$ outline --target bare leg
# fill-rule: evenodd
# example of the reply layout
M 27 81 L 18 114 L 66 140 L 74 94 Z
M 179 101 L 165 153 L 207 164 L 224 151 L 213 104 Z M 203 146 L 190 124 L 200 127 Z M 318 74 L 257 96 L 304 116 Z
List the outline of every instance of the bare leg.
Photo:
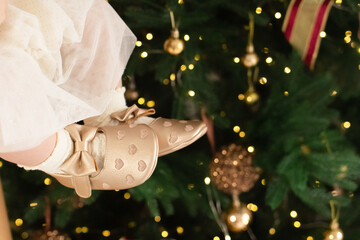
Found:
M 34 166 L 38 165 L 47 159 L 51 154 L 56 144 L 56 134 L 53 135 L 45 140 L 38 146 L 34 148 L 22 151 L 5 153 L 0 153 L 0 157 L 10 162 L 17 164 L 31 167 Z

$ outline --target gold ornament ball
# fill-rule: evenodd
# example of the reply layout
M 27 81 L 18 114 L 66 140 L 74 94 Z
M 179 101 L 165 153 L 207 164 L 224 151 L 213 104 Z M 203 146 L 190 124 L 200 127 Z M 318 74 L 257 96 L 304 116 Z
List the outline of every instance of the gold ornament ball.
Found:
M 246 231 L 248 226 L 252 219 L 252 214 L 250 210 L 248 210 L 246 206 L 243 205 L 239 207 L 234 207 L 227 213 L 226 218 L 226 223 L 230 231 L 237 232 Z
M 259 59 L 258 55 L 254 52 L 254 48 L 253 44 L 248 44 L 247 48 L 246 49 L 246 53 L 242 58 L 242 62 L 245 67 L 249 68 L 253 67 L 257 65 L 259 61 Z
M 31 240 L 71 240 L 71 238 L 66 234 L 61 233 L 57 230 L 53 230 L 46 232 L 39 230 L 40 231 L 36 231 L 30 239 Z
M 245 92 L 244 97 L 245 95 L 245 100 L 247 104 L 251 105 L 255 103 L 259 100 L 259 94 L 254 90 L 256 89 L 250 88 Z
M 257 169 L 252 165 L 252 160 L 253 156 L 246 149 L 239 145 L 233 144 L 227 145 L 229 146 L 224 146 L 216 153 L 214 158 L 210 165 L 210 174 L 213 182 L 219 190 L 231 195 L 249 191 L 253 187 L 259 176 Z
M 138 99 L 139 95 L 138 91 L 137 91 L 134 89 L 127 89 L 125 92 L 125 96 L 126 100 L 130 101 L 134 101 Z
M 341 229 L 333 229 L 335 230 L 331 230 L 325 233 L 325 240 L 343 240 L 343 233 Z
M 177 29 L 173 29 L 171 32 L 171 36 L 165 41 L 164 46 L 164 50 L 170 54 L 173 55 L 178 55 L 184 50 L 185 46 L 184 41 L 181 39 L 179 39 L 179 32 Z

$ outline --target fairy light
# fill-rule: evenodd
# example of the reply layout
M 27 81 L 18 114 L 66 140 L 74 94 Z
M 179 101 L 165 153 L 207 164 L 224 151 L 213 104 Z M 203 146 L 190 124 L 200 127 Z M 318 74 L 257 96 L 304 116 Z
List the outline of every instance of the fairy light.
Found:
M 325 38 L 327 34 L 326 33 L 325 31 L 321 31 L 319 35 L 321 38 Z
M 184 71 L 188 68 L 187 67 L 186 65 L 181 65 L 180 69 L 182 70 L 180 71 Z
M 313 240 L 315 239 L 311 236 L 309 236 L 305 239 L 308 240 Z
M 182 0 L 178 0 L 178 4 L 183 4 L 185 2 Z
M 240 127 L 239 126 L 235 126 L 234 125 L 233 130 L 235 133 L 239 133 L 240 131 Z
M 137 227 L 136 226 L 136 222 L 134 221 L 132 221 L 128 223 L 128 227 L 131 228 Z
M 250 203 L 248 205 L 247 203 L 247 208 L 253 212 L 257 212 L 258 210 L 258 206 L 256 204 Z
M 111 234 L 112 233 L 108 230 L 104 230 L 102 233 L 103 236 L 105 237 L 109 237 Z
M 194 69 L 194 65 L 193 64 L 189 64 L 188 67 L 189 70 L 193 70 Z
M 154 219 L 155 222 L 160 222 L 161 221 L 161 217 L 159 216 L 155 216 Z
M 78 234 L 82 233 L 82 228 L 80 227 L 76 227 L 75 232 L 76 233 Z
M 137 47 L 141 47 L 142 46 L 142 42 L 138 40 L 136 43 L 136 45 Z
M 189 41 L 190 39 L 190 37 L 187 33 L 185 36 L 184 34 L 184 39 L 185 41 Z
M 300 228 L 301 227 L 301 223 L 299 221 L 295 221 L 293 225 L 294 225 L 295 228 Z
M 269 231 L 269 235 L 274 235 L 276 232 L 275 228 L 270 228 Z
M 38 206 L 38 203 L 34 202 L 32 203 L 30 203 L 30 207 L 34 207 Z
M 202 36 L 199 36 L 199 40 L 202 41 L 203 40 Z
M 239 133 L 239 137 L 244 138 L 246 134 L 244 133 L 246 132 L 242 131 Z
M 163 82 L 164 85 L 168 85 L 170 81 L 168 80 L 170 79 L 164 79 Z
M 342 123 L 342 126 L 346 129 L 350 128 L 351 127 L 351 123 L 348 121 L 346 121 Z
M 188 93 L 188 94 L 190 97 L 194 97 L 195 96 L 195 92 L 193 90 L 189 90 Z
M 259 83 L 263 85 L 265 85 L 267 82 L 267 78 L 266 77 L 262 77 L 259 79 Z
M 3 162 L 1 160 L 0 163 L 0 169 L 3 165 Z
M 19 227 L 23 225 L 23 220 L 20 218 L 19 218 L 15 220 L 15 225 Z
M 275 16 L 276 19 L 280 19 L 282 15 L 281 14 L 280 12 L 276 12 L 274 16 Z
M 298 215 L 296 211 L 294 210 L 293 209 L 290 213 L 290 215 L 292 218 L 296 218 Z
M 147 102 L 147 107 L 151 108 L 155 106 L 155 101 L 151 100 Z
M 140 54 L 141 58 L 145 58 L 148 57 L 148 53 L 145 51 L 144 51 Z
M 172 73 L 170 76 L 170 80 L 173 81 L 177 78 L 176 77 L 175 73 Z
M 231 240 L 231 237 L 228 235 L 226 235 L 225 238 L 225 240 Z
M 131 194 L 129 192 L 125 192 L 127 193 L 124 193 L 124 199 L 128 200 L 129 199 L 131 198 Z
M 342 4 L 342 0 L 337 0 L 334 2 L 338 5 L 341 5 Z
M 351 37 L 349 36 L 348 36 L 344 37 L 345 44 L 346 43 L 350 43 L 351 41 Z
M 146 36 L 147 41 L 148 40 L 152 40 L 153 38 L 153 34 L 151 33 L 147 33 Z
M 85 226 L 81 228 L 82 233 L 88 233 L 89 230 L 88 227 Z
M 338 92 L 335 90 L 334 90 L 330 93 L 330 97 L 331 95 L 332 97 L 337 95 Z
M 176 228 L 177 233 L 179 234 L 183 234 L 184 230 L 183 227 L 179 226 Z
M 236 63 L 239 63 L 240 62 L 240 58 L 238 57 L 236 57 L 232 60 Z
M 251 153 L 255 151 L 255 148 L 253 146 L 249 146 L 247 149 L 248 152 Z
M 161 232 L 161 236 L 165 238 L 168 237 L 169 233 L 168 235 L 168 232 L 165 230 Z
M 195 62 L 196 61 L 199 61 L 200 59 L 200 55 L 198 54 L 197 53 L 194 57 Z
M 360 46 L 357 50 L 360 55 Z
M 257 15 L 258 14 L 261 14 L 262 12 L 262 8 L 261 7 L 257 7 L 255 11 Z
M 207 176 L 204 180 L 205 184 L 208 185 L 211 183 L 211 179 L 208 177 Z
M 52 182 L 50 178 L 45 178 L 44 180 L 44 184 L 48 186 L 51 185 Z
M 271 64 L 273 61 L 272 57 L 267 57 L 265 61 L 267 62 L 265 63 Z
M 289 67 L 285 67 L 284 70 L 285 73 L 288 74 L 292 71 L 291 70 Z
M 22 239 L 26 239 L 29 238 L 29 234 L 26 232 L 22 232 L 21 237 Z
M 264 178 L 261 180 L 261 184 L 264 186 L 266 186 L 266 179 Z
M 212 239 L 215 240 L 219 240 L 221 239 L 217 236 L 216 236 Z
M 138 99 L 138 104 L 143 105 L 145 103 L 145 99 L 142 97 Z
M 241 101 L 245 99 L 245 95 L 243 94 L 239 94 L 238 97 L 239 100 Z
M 288 91 L 284 91 L 284 96 L 288 96 L 289 94 L 289 92 Z

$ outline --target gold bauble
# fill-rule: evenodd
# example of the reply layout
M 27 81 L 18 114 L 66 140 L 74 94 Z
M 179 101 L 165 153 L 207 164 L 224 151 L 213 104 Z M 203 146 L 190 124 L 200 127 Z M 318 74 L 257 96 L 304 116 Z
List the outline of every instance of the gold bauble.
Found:
M 39 230 L 34 233 L 30 239 L 31 240 L 71 240 L 71 238 L 66 234 L 61 233 L 57 230 L 53 230 L 46 232 Z
M 254 48 L 253 44 L 248 44 L 246 49 L 246 53 L 242 58 L 242 62 L 245 67 L 249 68 L 253 67 L 257 65 L 259 61 L 259 59 L 258 55 L 254 52 Z
M 330 229 L 332 230 L 327 231 L 324 233 L 325 237 L 324 240 L 343 240 L 344 235 L 343 234 L 342 230 L 339 228 L 339 224 L 338 224 L 337 220 L 333 220 L 330 226 Z
M 125 99 L 129 101 L 134 101 L 138 99 L 139 95 L 138 91 L 135 89 L 127 89 L 125 92 Z
M 179 33 L 178 29 L 173 29 L 171 32 L 171 36 L 165 41 L 164 46 L 164 50 L 170 54 L 173 55 L 178 55 L 184 50 L 185 46 L 184 41 L 181 39 L 179 39 Z
M 256 103 L 259 99 L 259 95 L 255 90 L 253 87 L 250 87 L 245 93 L 245 95 L 244 93 L 246 103 L 250 105 Z
M 229 194 L 238 194 L 249 191 L 252 188 L 259 177 L 258 171 L 252 164 L 252 160 L 253 156 L 246 149 L 239 145 L 233 144 L 229 144 L 231 145 L 221 147 L 220 151 L 217 152 L 213 160 L 210 164 L 210 174 L 213 181 L 217 188 Z
M 240 204 L 242 205 L 238 207 L 233 206 L 233 208 L 228 211 L 226 215 L 226 223 L 230 231 L 237 232 L 246 231 L 248 226 L 252 219 L 252 215 L 251 211 L 247 209 L 247 208 L 244 204 Z

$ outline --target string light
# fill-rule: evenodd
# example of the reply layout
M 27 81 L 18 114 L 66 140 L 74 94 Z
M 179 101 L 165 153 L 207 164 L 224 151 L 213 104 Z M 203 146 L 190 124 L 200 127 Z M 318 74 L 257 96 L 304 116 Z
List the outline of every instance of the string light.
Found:
M 164 85 L 168 85 L 169 83 L 169 79 L 164 79 L 163 82 Z
M 342 123 L 342 126 L 346 129 L 350 128 L 351 127 L 351 123 L 348 121 L 346 121 Z
M 265 85 L 267 82 L 267 78 L 266 77 L 262 77 L 259 79 L 259 83 L 263 85 Z
M 199 36 L 199 40 L 202 41 L 203 40 L 202 36 Z
M 284 91 L 284 95 L 287 96 L 289 95 L 289 92 L 288 91 Z
M 44 180 L 44 184 L 48 186 L 49 184 L 50 186 L 52 182 L 50 178 L 45 178 Z
M 30 203 L 30 207 L 34 207 L 38 206 L 38 203 L 34 202 L 32 203 Z
M 168 232 L 165 230 L 161 232 L 161 236 L 165 238 L 168 237 L 169 233 L 168 235 Z
M 225 240 L 231 240 L 231 237 L 228 235 L 226 235 L 225 238 Z
M 309 236 L 305 239 L 308 240 L 313 240 L 315 239 L 311 236 Z
M 344 37 L 345 44 L 346 43 L 350 43 L 351 41 L 351 37 L 349 36 L 348 36 Z
M 238 57 L 236 57 L 232 60 L 236 63 L 239 63 L 240 62 L 240 58 Z
M 193 90 L 189 90 L 188 93 L 188 94 L 190 97 L 194 97 L 195 96 L 195 92 Z
M 144 58 L 148 57 L 148 53 L 145 51 L 143 51 L 140 56 L 142 57 L 140 58 Z
M 270 228 L 269 230 L 269 234 L 272 235 L 274 235 L 276 232 L 275 228 Z
M 179 234 L 183 234 L 184 230 L 183 227 L 179 226 L 176 228 L 177 233 Z
M 0 169 L 3 165 L 3 162 L 1 160 L 0 163 Z
M 103 236 L 105 237 L 109 237 L 111 234 L 112 233 L 108 230 L 104 230 L 102 233 Z
M 216 236 L 212 239 L 215 240 L 219 240 L 221 239 L 217 236 Z
M 246 134 L 244 133 L 246 132 L 242 131 L 239 133 L 239 137 L 244 138 Z
M 85 226 L 81 228 L 83 234 L 84 233 L 88 233 L 88 229 L 89 231 L 88 227 Z
M 258 210 L 258 206 L 256 204 L 250 203 L 248 205 L 247 203 L 247 208 L 253 212 L 257 212 Z
M 148 40 L 152 40 L 153 38 L 153 34 L 151 33 L 147 33 L 146 38 Z
M 136 45 L 137 47 L 141 47 L 142 46 L 142 42 L 138 40 L 136 43 Z
M 267 62 L 265 63 L 271 64 L 273 61 L 272 57 L 267 57 L 265 61 Z
M 204 180 L 205 184 L 208 185 L 211 183 L 211 179 L 208 177 L 207 176 Z
M 238 97 L 239 100 L 241 101 L 245 99 L 245 95 L 243 94 L 239 94 Z
M 29 238 L 29 234 L 26 232 L 22 232 L 21 237 L 22 239 L 26 239 Z
M 240 131 L 240 127 L 239 126 L 235 126 L 234 125 L 233 130 L 235 133 L 239 133 Z
M 194 189 L 195 185 L 194 187 L 194 184 L 188 184 L 187 188 L 188 186 L 188 190 L 190 190 Z
M 194 65 L 193 64 L 189 64 L 188 66 L 189 70 L 193 70 L 194 69 Z
M 342 0 L 337 0 L 334 2 L 338 5 L 341 5 L 342 4 Z
M 293 225 L 294 225 L 295 228 L 300 228 L 301 227 L 301 223 L 299 221 L 295 221 Z
M 321 31 L 319 35 L 321 38 L 325 38 L 327 34 L 326 33 L 325 31 Z
M 253 146 L 249 146 L 247 149 L 248 152 L 250 153 L 254 152 L 255 148 Z
M 155 106 L 155 101 L 151 100 L 147 102 L 147 107 L 151 108 Z
M 293 218 L 296 218 L 298 214 L 296 214 L 298 213 L 294 210 L 290 212 L 290 216 Z
M 138 104 L 143 105 L 145 103 L 145 99 L 142 97 L 138 99 Z
M 160 222 L 161 221 L 161 217 L 159 216 L 155 216 L 154 219 L 155 222 Z
M 195 62 L 196 61 L 199 61 L 200 59 L 200 55 L 198 54 L 197 53 L 194 57 Z
M 257 7 L 255 11 L 257 15 L 258 14 L 261 14 L 262 12 L 262 8 L 261 7 Z
M 15 225 L 19 227 L 23 225 L 23 220 L 20 218 L 19 218 L 15 220 Z
M 335 90 L 333 90 L 330 95 L 331 96 L 336 96 L 338 92 Z
M 289 67 L 285 67 L 284 70 L 285 73 L 288 74 L 292 71 L 291 70 Z
M 170 76 L 170 80 L 173 81 L 177 78 L 176 77 L 175 73 L 172 73 Z
M 264 186 L 266 186 L 266 179 L 265 178 L 261 180 L 261 184 Z
M 186 65 L 181 65 L 180 69 L 182 70 L 180 71 L 185 71 L 187 69 Z
M 82 228 L 80 227 L 76 227 L 75 232 L 76 233 L 78 234 L 82 233 Z
M 184 39 L 185 41 L 189 41 L 190 39 L 190 37 L 187 33 L 185 36 L 184 34 Z
M 178 0 L 178 4 L 183 4 L 185 2 L 182 0 Z
M 280 12 L 276 12 L 275 14 L 275 18 L 278 19 L 280 19 L 282 15 L 281 14 Z

